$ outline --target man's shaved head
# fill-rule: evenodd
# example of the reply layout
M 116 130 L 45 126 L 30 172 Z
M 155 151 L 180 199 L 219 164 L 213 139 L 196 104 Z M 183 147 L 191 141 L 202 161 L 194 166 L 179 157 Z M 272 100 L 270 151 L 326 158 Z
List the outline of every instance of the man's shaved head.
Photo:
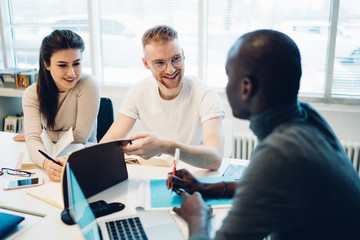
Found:
M 296 101 L 300 83 L 301 71 L 301 61 L 299 49 L 293 40 L 283 33 L 271 30 L 258 30 L 244 35 L 239 38 L 232 47 L 229 52 L 226 66 L 227 71 L 231 71 L 236 80 L 241 80 L 241 78 L 247 77 L 252 81 L 254 94 L 260 91 L 269 106 L 276 106 L 294 101 Z

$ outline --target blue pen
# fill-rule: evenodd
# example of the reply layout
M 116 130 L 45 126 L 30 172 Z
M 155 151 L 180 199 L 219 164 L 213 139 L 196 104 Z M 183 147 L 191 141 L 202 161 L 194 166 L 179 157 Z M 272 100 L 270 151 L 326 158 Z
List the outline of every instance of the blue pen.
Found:
M 38 150 L 42 155 L 56 164 L 60 166 L 63 166 L 61 164 L 52 158 L 44 152 L 42 150 Z

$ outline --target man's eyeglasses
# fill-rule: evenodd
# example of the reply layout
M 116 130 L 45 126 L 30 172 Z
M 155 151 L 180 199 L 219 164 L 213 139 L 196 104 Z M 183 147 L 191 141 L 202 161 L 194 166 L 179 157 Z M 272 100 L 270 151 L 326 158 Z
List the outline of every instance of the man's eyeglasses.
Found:
M 30 177 L 32 173 L 33 175 L 34 173 L 26 171 L 21 170 L 17 170 L 9 168 L 1 168 L 0 175 L 0 176 L 4 174 L 14 175 L 24 177 Z
M 159 72 L 163 72 L 167 67 L 168 62 L 170 62 L 173 67 L 178 67 L 182 66 L 183 62 L 183 58 L 182 55 L 176 55 L 178 56 L 174 56 L 170 61 L 158 60 L 151 64 L 154 68 L 155 70 Z

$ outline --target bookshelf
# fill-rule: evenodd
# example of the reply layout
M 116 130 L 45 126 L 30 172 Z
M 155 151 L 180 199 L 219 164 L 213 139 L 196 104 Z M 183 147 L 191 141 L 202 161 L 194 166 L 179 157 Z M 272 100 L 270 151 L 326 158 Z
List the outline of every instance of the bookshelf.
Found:
M 19 97 L 21 98 L 25 89 L 21 89 L 5 88 L 0 88 L 0 96 L 3 97 Z
M 0 88 L 0 89 L 0 131 L 3 131 L 4 123 L 4 118 L 9 115 L 13 115 L 14 116 L 22 112 L 22 106 L 21 102 L 23 93 L 25 89 L 2 88 Z

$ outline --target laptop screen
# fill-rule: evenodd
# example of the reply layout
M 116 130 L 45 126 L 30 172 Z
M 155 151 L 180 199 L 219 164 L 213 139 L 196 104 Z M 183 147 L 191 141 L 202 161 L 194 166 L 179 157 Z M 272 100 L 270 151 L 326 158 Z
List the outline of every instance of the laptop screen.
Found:
M 66 171 L 68 187 L 68 198 L 70 214 L 74 220 L 79 226 L 84 235 L 87 240 L 94 240 L 101 239 L 99 229 L 97 224 L 96 219 L 88 203 L 72 170 L 71 170 L 69 162 L 67 162 L 66 167 Z

